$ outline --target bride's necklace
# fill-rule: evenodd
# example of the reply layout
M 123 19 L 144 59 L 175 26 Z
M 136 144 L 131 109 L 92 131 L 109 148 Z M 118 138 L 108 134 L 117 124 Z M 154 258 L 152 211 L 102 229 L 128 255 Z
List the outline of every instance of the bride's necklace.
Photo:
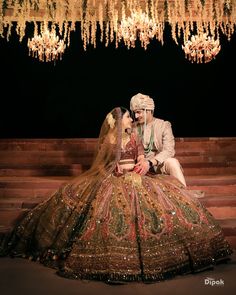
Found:
M 126 132 L 122 132 L 122 148 L 124 148 L 130 139 L 130 135 Z

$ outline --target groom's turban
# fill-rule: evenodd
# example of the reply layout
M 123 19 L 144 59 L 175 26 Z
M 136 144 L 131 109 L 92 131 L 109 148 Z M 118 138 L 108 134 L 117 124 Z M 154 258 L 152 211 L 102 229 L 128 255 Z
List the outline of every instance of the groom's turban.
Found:
M 146 95 L 139 93 L 135 95 L 131 98 L 130 105 L 131 112 L 132 111 L 134 111 L 142 109 L 150 110 L 154 110 L 155 106 L 153 99 L 147 95 Z

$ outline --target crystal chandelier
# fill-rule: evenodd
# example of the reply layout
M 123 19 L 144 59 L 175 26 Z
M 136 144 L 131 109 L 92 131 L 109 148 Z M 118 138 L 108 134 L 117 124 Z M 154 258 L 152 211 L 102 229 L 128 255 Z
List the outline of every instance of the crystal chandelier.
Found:
M 140 9 L 133 9 L 130 16 L 128 17 L 123 16 L 117 32 L 119 42 L 122 38 L 123 39 L 125 44 L 128 48 L 133 47 L 134 49 L 136 40 L 139 39 L 141 43 L 141 46 L 145 49 L 147 49 L 147 45 L 151 42 L 149 41 L 154 38 L 157 33 L 159 28 L 158 26 L 153 19 L 149 17 L 147 13 L 143 12 L 142 9 L 138 8 Z
M 214 40 L 214 38 L 209 36 L 208 37 L 206 33 L 198 35 L 193 35 L 190 40 L 187 41 L 182 48 L 183 49 L 185 53 L 185 57 L 191 61 L 192 62 L 203 63 L 207 63 L 211 61 L 219 52 L 221 48 L 219 40 L 220 39 Z
M 66 46 L 65 45 L 63 40 L 59 40 L 59 38 L 54 30 L 50 32 L 49 29 L 47 29 L 43 31 L 41 35 L 35 35 L 33 38 L 28 40 L 29 55 L 31 55 L 34 57 L 40 59 L 38 60 L 44 62 L 42 61 L 49 62 L 54 61 L 54 62 L 60 58 L 61 59 L 64 52 Z

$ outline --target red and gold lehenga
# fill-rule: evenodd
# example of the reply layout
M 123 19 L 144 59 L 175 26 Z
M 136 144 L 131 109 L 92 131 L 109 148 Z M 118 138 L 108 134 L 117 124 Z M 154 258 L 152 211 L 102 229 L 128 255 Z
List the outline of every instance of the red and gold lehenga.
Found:
M 117 176 L 116 171 L 117 163 L 125 159 L 134 162 L 142 151 L 142 147 L 135 134 L 131 134 L 130 140 L 123 150 L 121 146 L 121 139 L 120 135 L 122 117 L 118 107 L 111 112 L 116 123 L 111 137 L 109 126 L 106 119 L 101 130 L 97 155 L 90 170 L 58 190 L 49 199 L 32 210 L 28 214 L 18 225 L 2 247 L 2 253 L 14 256 L 30 257 L 58 270 L 58 274 L 68 278 L 110 281 L 160 281 L 177 275 L 195 272 L 214 266 L 217 262 L 228 258 L 232 251 L 222 232 L 221 228 L 213 217 L 193 195 L 190 191 L 183 187 L 179 181 L 170 176 L 160 175 L 152 175 L 140 176 L 132 170 Z

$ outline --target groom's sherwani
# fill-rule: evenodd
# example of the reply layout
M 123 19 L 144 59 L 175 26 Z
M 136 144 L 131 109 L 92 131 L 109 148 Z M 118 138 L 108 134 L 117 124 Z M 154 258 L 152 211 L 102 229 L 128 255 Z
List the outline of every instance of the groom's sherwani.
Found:
M 175 154 L 175 141 L 170 122 L 162 120 L 163 119 L 154 118 L 153 121 L 146 125 L 146 131 L 143 124 L 136 124 L 134 128 L 138 133 L 142 139 L 145 151 L 145 155 L 146 159 L 152 160 L 153 158 L 158 161 L 158 165 L 153 167 L 155 173 L 160 173 L 169 174 L 175 176 L 182 183 L 186 186 L 185 178 L 184 177 L 181 166 L 178 160 L 174 158 Z
M 146 152 L 146 158 L 151 159 L 154 157 L 161 165 L 166 159 L 174 157 L 175 153 L 175 141 L 172 130 L 170 122 L 155 118 L 152 122 L 146 125 L 146 130 L 144 133 L 144 126 L 136 125 L 136 129 L 141 137 L 145 149 L 147 150 L 153 133 L 153 144 L 150 151 Z

